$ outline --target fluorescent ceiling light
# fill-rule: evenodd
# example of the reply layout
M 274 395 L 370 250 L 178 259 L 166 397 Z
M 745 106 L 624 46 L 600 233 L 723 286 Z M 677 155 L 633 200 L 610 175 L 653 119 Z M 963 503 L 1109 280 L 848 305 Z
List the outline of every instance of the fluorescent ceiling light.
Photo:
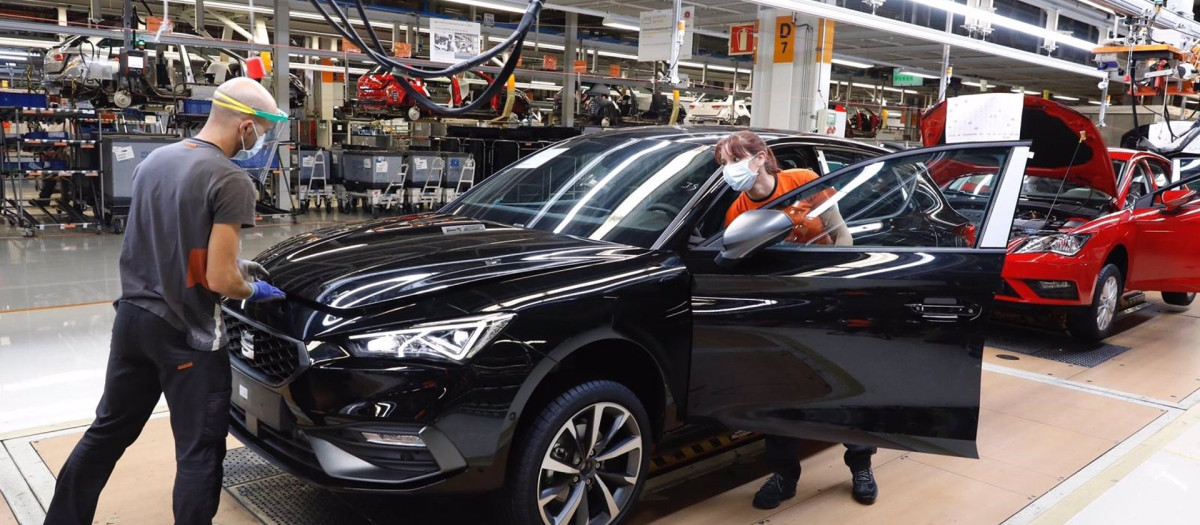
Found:
M 1046 40 L 1089 51 L 1099 46 L 1098 44 L 1063 34 L 1057 31 L 998 15 L 993 12 L 956 3 L 952 0 L 911 0 L 917 3 L 952 13 L 980 20 L 1035 36 L 1039 36 Z
M 849 67 L 861 69 L 866 69 L 874 66 L 871 64 L 836 58 L 833 58 L 831 63 L 835 64 Z
M 1115 12 L 1111 9 L 1088 0 L 1078 0 L 1079 2 L 1094 8 L 1105 12 L 1111 14 L 1115 14 Z
M 346 73 L 347 69 L 341 67 L 319 64 L 310 64 L 290 62 L 288 68 L 296 70 L 305 70 L 336 73 Z M 369 69 L 363 68 L 354 68 L 352 67 L 347 70 L 351 74 L 361 75 L 369 72 Z
M 1075 97 L 1054 94 L 1052 98 L 1070 101 L 1076 101 L 1080 100 L 1079 98 Z
M 0 37 L 0 45 L 27 48 L 50 48 L 58 46 L 60 42 L 34 39 Z
M 923 27 L 832 5 L 804 0 L 753 0 L 756 4 L 833 20 L 844 23 L 868 28 L 887 33 L 892 33 L 932 42 L 949 45 L 978 52 L 1020 61 L 1057 70 L 1066 71 L 1090 78 L 1105 78 L 1107 74 L 1088 65 L 1074 63 L 1000 45 L 981 41 L 935 29 Z
M 605 51 L 602 50 L 597 53 L 601 56 L 612 58 L 617 58 L 629 60 L 636 60 L 639 58 L 635 55 Z
M 221 9 L 229 11 L 247 12 L 251 12 L 251 7 L 248 5 L 217 1 L 206 1 L 204 3 L 205 8 L 210 8 Z M 274 9 L 263 7 L 254 7 L 252 12 L 263 14 L 272 14 Z M 189 5 L 195 5 L 195 0 L 170 0 L 174 3 Z
M 625 22 L 612 17 L 605 17 L 602 22 L 602 26 L 613 28 L 632 31 L 640 31 L 641 29 L 639 25 L 634 25 L 631 23 Z
M 20 58 L 24 59 L 29 57 L 29 53 L 22 51 L 0 50 L 0 57 L 9 58 Z
M 982 87 L 982 84 L 978 82 L 963 81 L 962 84 L 966 86 L 977 87 Z
M 488 2 L 477 0 L 446 0 L 448 2 L 494 10 L 515 13 L 525 13 L 525 8 L 519 8 L 512 4 Z
M 902 71 L 897 73 L 901 75 L 907 75 L 927 79 L 940 79 L 940 77 L 932 75 L 927 74 L 908 71 Z
M 733 72 L 740 71 L 734 67 L 711 64 L 708 64 L 707 68 L 712 71 Z M 678 66 L 699 69 L 704 69 L 707 65 L 701 63 L 680 61 Z
M 524 47 L 534 47 L 537 49 L 545 49 L 561 51 L 565 49 L 565 47 L 561 45 L 544 43 L 537 43 L 526 40 L 524 43 Z M 495 36 L 488 36 L 488 41 L 498 43 L 503 41 L 506 39 Z
M 1102 102 L 1098 101 L 1089 100 L 1088 102 L 1089 104 L 1098 105 L 1102 105 Z
M 292 11 L 290 14 L 292 18 L 317 21 L 324 23 L 327 21 L 320 14 L 303 11 Z M 393 24 L 382 22 L 372 21 L 370 23 L 372 27 L 390 29 L 394 27 Z M 349 17 L 352 24 L 360 26 L 364 25 L 358 17 Z M 404 24 L 400 26 L 401 31 L 405 30 Z M 211 4 L 206 2 L 206 6 Z
M 553 82 L 540 80 L 531 80 L 531 84 L 543 85 L 550 86 L 558 87 L 558 85 Z
M 858 83 L 853 83 L 851 84 L 854 88 L 855 87 L 870 89 L 876 89 L 877 87 L 878 86 L 868 84 Z

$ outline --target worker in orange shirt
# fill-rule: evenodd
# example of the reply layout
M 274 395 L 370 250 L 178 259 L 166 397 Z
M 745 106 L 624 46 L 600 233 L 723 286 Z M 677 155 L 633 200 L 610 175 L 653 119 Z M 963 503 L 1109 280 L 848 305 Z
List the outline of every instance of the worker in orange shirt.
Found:
M 761 137 L 751 131 L 738 131 L 719 141 L 715 149 L 716 161 L 724 166 L 723 176 L 726 183 L 736 191 L 742 192 L 726 212 L 725 225 L 729 225 L 736 217 L 749 210 L 757 209 L 818 178 L 818 173 L 808 169 L 798 169 L 781 170 L 773 154 Z M 796 201 L 782 210 L 790 216 L 795 224 L 793 231 L 785 241 L 790 243 L 852 245 L 852 238 L 836 205 L 829 206 L 819 215 L 813 216 L 812 211 L 818 208 L 836 193 L 831 187 L 807 198 Z
M 715 148 L 716 161 L 723 166 L 723 178 L 731 188 L 741 193 L 726 213 L 726 226 L 742 213 L 762 207 L 784 195 L 818 178 L 815 172 L 805 169 L 781 170 L 773 154 L 760 136 L 748 131 L 739 131 L 721 140 Z M 836 204 L 825 206 L 826 210 L 816 216 L 812 214 L 837 193 L 833 188 L 827 189 L 792 203 L 783 209 L 792 219 L 796 226 L 785 242 L 805 244 L 848 245 L 853 241 Z M 800 439 L 768 435 L 765 439 L 765 454 L 773 474 L 754 496 L 753 505 L 761 509 L 776 508 L 785 500 L 795 496 L 801 470 L 799 458 Z M 871 457 L 876 451 L 875 447 L 847 444 L 843 460 L 852 472 L 852 496 L 855 501 L 868 505 L 874 503 L 879 491 L 871 467 Z

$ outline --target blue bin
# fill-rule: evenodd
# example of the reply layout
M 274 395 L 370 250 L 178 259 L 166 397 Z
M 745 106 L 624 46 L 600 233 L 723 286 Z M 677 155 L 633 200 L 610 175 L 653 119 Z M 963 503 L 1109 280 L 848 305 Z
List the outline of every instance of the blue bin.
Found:
M 183 100 L 183 114 L 194 115 L 206 115 L 210 113 L 212 105 L 212 100 L 199 100 L 189 99 L 187 100 Z
M 11 106 L 37 108 L 44 108 L 48 107 L 46 95 L 42 94 L 25 93 L 17 92 L 0 92 L 0 106 Z

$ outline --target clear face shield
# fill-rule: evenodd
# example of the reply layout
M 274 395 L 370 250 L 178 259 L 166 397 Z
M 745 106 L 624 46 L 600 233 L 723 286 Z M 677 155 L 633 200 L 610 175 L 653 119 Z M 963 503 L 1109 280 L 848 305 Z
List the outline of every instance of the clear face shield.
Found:
M 243 138 L 242 150 L 233 157 L 234 162 L 244 168 L 253 175 L 261 179 L 265 173 L 256 173 L 274 167 L 277 162 L 275 156 L 279 142 L 288 119 L 287 114 L 281 110 L 277 109 L 273 112 L 253 108 L 221 92 L 217 92 L 214 97 L 213 103 L 219 106 L 256 117 L 261 120 L 253 121 L 255 139 Z M 263 127 L 260 121 L 266 121 L 267 127 Z

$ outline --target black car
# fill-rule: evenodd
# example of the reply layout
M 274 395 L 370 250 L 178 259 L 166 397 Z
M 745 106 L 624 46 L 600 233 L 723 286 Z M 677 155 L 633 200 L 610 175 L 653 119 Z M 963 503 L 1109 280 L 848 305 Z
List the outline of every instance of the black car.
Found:
M 274 463 L 313 484 L 339 491 L 502 493 L 507 519 L 514 523 L 620 522 L 638 497 L 654 445 L 692 422 L 718 423 L 729 428 L 952 455 L 975 456 L 984 324 L 997 286 L 1028 147 L 1024 142 L 959 145 L 890 154 L 847 141 L 762 131 L 783 166 L 828 170 L 855 162 L 725 226 L 724 213 L 736 195 L 723 181 L 713 154 L 714 143 L 737 128 L 642 128 L 580 136 L 536 153 L 486 180 L 439 212 L 331 228 L 291 238 L 257 257 L 290 299 L 284 303 L 226 302 L 225 317 L 234 365 L 234 434 Z M 964 216 L 950 207 L 930 177 L 965 169 L 992 172 L 999 180 L 992 204 Z M 834 245 L 788 243 L 795 203 L 811 203 L 823 196 L 813 214 L 840 213 L 850 236 Z

